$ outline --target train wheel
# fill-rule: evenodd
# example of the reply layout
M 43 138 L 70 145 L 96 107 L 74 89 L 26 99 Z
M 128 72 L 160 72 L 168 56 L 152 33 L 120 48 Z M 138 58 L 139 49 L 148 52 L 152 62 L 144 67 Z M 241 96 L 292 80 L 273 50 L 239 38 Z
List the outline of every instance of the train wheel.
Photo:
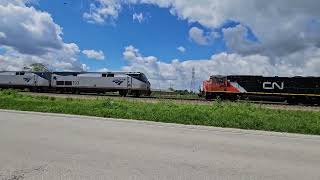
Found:
M 72 89 L 71 93 L 72 91 L 72 94 L 80 94 L 80 90 L 78 89 Z
M 290 97 L 287 99 L 287 103 L 291 105 L 298 105 L 299 104 L 299 100 L 295 97 Z
M 141 96 L 141 93 L 138 91 L 137 90 L 134 94 L 134 98 L 135 97 L 137 98 Z
M 205 99 L 207 100 L 211 100 L 216 99 L 216 95 L 214 95 L 210 93 L 205 93 Z
M 208 100 L 212 100 L 214 98 L 209 94 L 205 94 L 205 99 Z
M 231 101 L 236 101 L 240 98 L 236 95 L 234 94 L 229 94 L 225 96 L 224 97 L 223 95 L 224 99 Z
M 81 93 L 80 89 L 76 89 L 75 92 L 75 94 L 81 94 Z
M 128 92 L 125 90 L 121 90 L 120 89 L 119 94 L 121 97 L 126 97 Z
M 29 90 L 32 92 L 38 92 L 38 89 L 35 87 L 33 87 Z
M 38 93 L 43 93 L 43 89 L 41 87 L 37 89 Z

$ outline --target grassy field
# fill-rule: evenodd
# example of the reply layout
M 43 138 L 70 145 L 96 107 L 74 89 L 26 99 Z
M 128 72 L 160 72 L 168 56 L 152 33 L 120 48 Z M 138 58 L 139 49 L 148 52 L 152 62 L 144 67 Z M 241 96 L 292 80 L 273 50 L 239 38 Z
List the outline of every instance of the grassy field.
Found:
M 71 114 L 105 117 L 144 120 L 160 122 L 199 125 L 247 129 L 261 130 L 283 132 L 320 135 L 320 112 L 289 111 L 281 110 L 275 110 L 267 109 L 246 103 L 242 103 L 214 102 L 208 105 L 183 104 L 173 103 L 167 100 L 156 103 L 135 102 L 124 100 L 99 99 L 93 100 L 86 100 L 67 98 L 60 98 L 41 96 L 37 97 L 33 96 L 23 95 L 11 90 L 0 91 L 0 109 L 9 109 L 27 111 L 45 112 Z
M 199 98 L 197 93 L 191 93 L 185 92 L 181 93 L 177 92 L 168 93 L 158 92 L 154 92 L 150 95 L 153 97 L 164 98 L 181 99 L 201 99 Z

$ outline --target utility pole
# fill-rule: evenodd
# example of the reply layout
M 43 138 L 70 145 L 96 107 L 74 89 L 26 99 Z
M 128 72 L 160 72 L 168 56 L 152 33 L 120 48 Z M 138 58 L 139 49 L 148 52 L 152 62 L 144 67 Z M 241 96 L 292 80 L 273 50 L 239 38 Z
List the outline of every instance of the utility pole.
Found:
M 195 86 L 195 69 L 193 66 L 192 71 L 192 75 L 190 87 L 190 92 L 194 92 Z

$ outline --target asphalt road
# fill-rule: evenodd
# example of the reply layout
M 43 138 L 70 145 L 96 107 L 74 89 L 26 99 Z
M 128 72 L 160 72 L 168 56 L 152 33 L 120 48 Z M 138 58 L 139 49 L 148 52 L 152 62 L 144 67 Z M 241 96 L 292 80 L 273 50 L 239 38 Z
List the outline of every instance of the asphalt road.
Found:
M 173 179 L 177 180 L 224 179 L 234 180 L 275 179 L 283 180 L 320 179 L 320 137 L 265 132 L 177 125 L 125 120 L 117 120 L 87 117 L 33 113 L 26 113 L 0 110 L 0 179 L 78 179 L 117 179 L 132 180 Z

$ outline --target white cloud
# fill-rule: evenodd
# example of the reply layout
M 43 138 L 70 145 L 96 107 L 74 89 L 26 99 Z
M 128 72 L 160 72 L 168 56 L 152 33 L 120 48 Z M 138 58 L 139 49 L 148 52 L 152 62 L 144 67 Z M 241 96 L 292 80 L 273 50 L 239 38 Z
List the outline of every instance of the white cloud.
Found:
M 280 1 L 276 0 L 267 1 L 253 0 L 239 0 L 235 2 L 232 0 L 226 0 L 222 1 L 218 0 L 187 1 L 181 0 L 164 0 L 160 1 L 154 0 L 142 0 L 135 3 L 151 3 L 156 4 L 161 7 L 168 7 L 172 13 L 182 19 L 186 19 L 190 22 L 197 22 L 208 28 L 219 28 L 228 20 L 233 20 L 239 22 L 244 25 L 250 27 L 259 40 L 259 53 L 270 57 L 275 56 L 283 56 L 313 46 L 320 47 L 320 23 L 315 21 L 315 20 L 320 18 L 320 11 L 317 10 L 320 5 L 320 1 L 316 0 L 309 0 L 305 1 L 295 0 L 284 0 Z M 237 51 L 239 47 L 233 46 L 233 50 Z M 239 41 L 238 45 L 243 47 L 245 47 Z M 256 54 L 254 50 L 251 54 Z M 201 42 L 206 42 L 202 40 Z M 242 53 L 241 51 L 237 53 Z
M 63 42 L 61 37 L 62 33 L 61 27 L 55 24 L 50 14 L 45 12 L 41 12 L 37 10 L 32 7 L 21 6 L 17 6 L 12 4 L 6 5 L 0 5 L 0 32 L 3 32 L 8 37 L 4 39 L 0 39 L 0 44 L 2 45 L 9 46 L 14 48 L 18 51 L 22 53 L 31 54 L 42 54 L 46 53 L 52 49 L 61 49 L 63 46 Z
M 100 51 L 90 50 L 83 50 L 82 53 L 86 55 L 88 58 L 93 59 L 99 60 L 103 60 L 105 59 L 105 55 L 104 55 L 103 51 L 99 50 Z
M 240 26 L 223 30 L 222 36 L 231 52 L 244 56 L 253 55 L 258 55 L 268 57 L 273 65 L 281 64 L 284 59 L 289 59 L 284 62 L 291 64 L 307 64 L 308 60 L 302 58 L 294 59 L 306 55 L 296 55 L 299 53 L 309 52 L 311 48 L 314 50 L 320 48 L 320 12 L 318 7 L 320 7 L 320 1 L 316 0 L 307 0 L 303 1 L 299 0 L 271 0 L 267 1 L 255 0 L 203 0 L 199 1 L 191 0 L 119 0 L 117 9 L 121 10 L 121 4 L 151 4 L 156 5 L 162 8 L 168 8 L 171 14 L 190 22 L 197 22 L 206 28 L 215 32 L 215 29 L 223 27 L 224 23 L 229 20 L 239 22 Z M 216 33 L 205 32 L 197 27 L 190 30 L 190 39 L 202 45 L 208 44 L 211 37 L 215 37 Z M 255 42 L 248 40 L 248 26 L 259 40 Z
M 205 32 L 204 30 L 197 27 L 191 27 L 189 31 L 189 38 L 190 40 L 195 42 L 200 45 L 207 45 L 211 44 L 215 40 L 222 37 L 221 36 L 217 31 Z
M 81 64 L 82 71 L 89 71 L 90 69 L 90 67 L 85 64 Z
M 232 51 L 237 52 L 243 54 L 255 54 L 260 52 L 261 50 L 261 44 L 249 40 L 248 41 L 246 37 L 248 33 L 248 29 L 242 25 L 238 25 L 237 27 L 231 28 L 223 29 L 224 38 L 228 47 L 232 49 Z
M 121 1 L 119 0 L 93 0 L 97 3 L 91 3 L 90 6 L 90 11 L 83 14 L 83 17 L 87 22 L 95 24 L 102 24 L 106 22 L 107 21 L 112 21 L 118 18 L 119 12 L 121 9 Z
M 123 71 L 137 71 L 144 72 L 151 81 L 153 88 L 163 88 L 161 89 L 169 88 L 171 83 L 177 89 L 190 89 L 192 67 L 195 68 L 196 76 L 196 86 L 199 87 L 202 81 L 209 78 L 210 75 L 235 75 L 239 74 L 244 75 L 284 76 L 309 75 L 320 75 L 320 71 L 317 70 L 320 68 L 320 49 L 310 49 L 304 52 L 293 54 L 282 59 L 275 65 L 268 56 L 263 56 L 258 54 L 252 55 L 242 55 L 234 53 L 230 54 L 222 53 L 214 55 L 210 58 L 206 59 L 186 60 L 186 61 L 173 60 L 169 63 L 164 62 L 153 56 L 143 56 L 138 49 L 132 46 L 128 46 L 123 53 L 124 59 L 128 60 L 128 66 L 123 67 Z M 305 56 L 298 58 L 305 58 L 305 62 L 301 62 L 301 64 L 290 63 L 292 58 L 295 59 L 298 54 L 305 54 Z
M 37 0 L 1 0 L 0 3 L 1 5 L 5 5 L 12 4 L 22 6 L 26 4 L 27 3 L 29 4 L 37 2 Z
M 212 33 L 210 34 L 213 39 L 217 39 L 222 37 L 221 36 L 218 32 L 212 31 L 214 32 L 210 32 Z
M 185 48 L 182 46 L 181 46 L 177 48 L 177 50 L 183 53 L 187 52 L 186 51 L 186 48 Z
M 58 70 L 81 70 L 81 66 L 77 60 L 77 56 L 80 52 L 79 47 L 73 43 L 65 43 L 62 38 L 62 28 L 54 22 L 50 14 L 49 13 L 37 10 L 30 5 L 26 6 L 25 3 L 35 2 L 37 1 L 23 0 L 13 0 L 15 1 L 2 0 L 0 3 L 0 30 L 1 34 L 0 41 L 0 48 L 4 49 L 4 53 L 0 56 L 0 70 L 17 70 L 36 62 L 37 63 L 42 63 L 47 64 L 50 68 Z
M 209 42 L 209 37 L 205 35 L 204 31 L 201 29 L 197 27 L 192 27 L 189 31 L 189 38 L 193 41 L 200 45 L 207 45 Z
M 69 71 L 73 70 L 77 71 L 82 70 L 82 65 L 77 62 L 76 55 L 80 52 L 78 46 L 75 44 L 66 44 L 61 50 L 57 50 L 41 55 L 34 55 L 24 54 L 19 52 L 12 48 L 8 47 L 4 47 L 5 53 L 0 56 L 0 70 L 20 70 L 24 67 L 29 65 L 33 63 L 42 63 L 46 65 L 51 69 L 62 71 Z
M 133 21 L 137 21 L 141 24 L 144 20 L 145 22 L 145 18 L 143 14 L 144 13 L 140 13 L 138 14 L 139 13 L 134 13 L 132 19 L 133 17 Z
M 5 39 L 7 37 L 5 33 L 4 32 L 0 32 L 0 38 Z
M 109 72 L 110 70 L 106 68 L 101 68 L 103 69 L 98 69 L 97 72 Z

